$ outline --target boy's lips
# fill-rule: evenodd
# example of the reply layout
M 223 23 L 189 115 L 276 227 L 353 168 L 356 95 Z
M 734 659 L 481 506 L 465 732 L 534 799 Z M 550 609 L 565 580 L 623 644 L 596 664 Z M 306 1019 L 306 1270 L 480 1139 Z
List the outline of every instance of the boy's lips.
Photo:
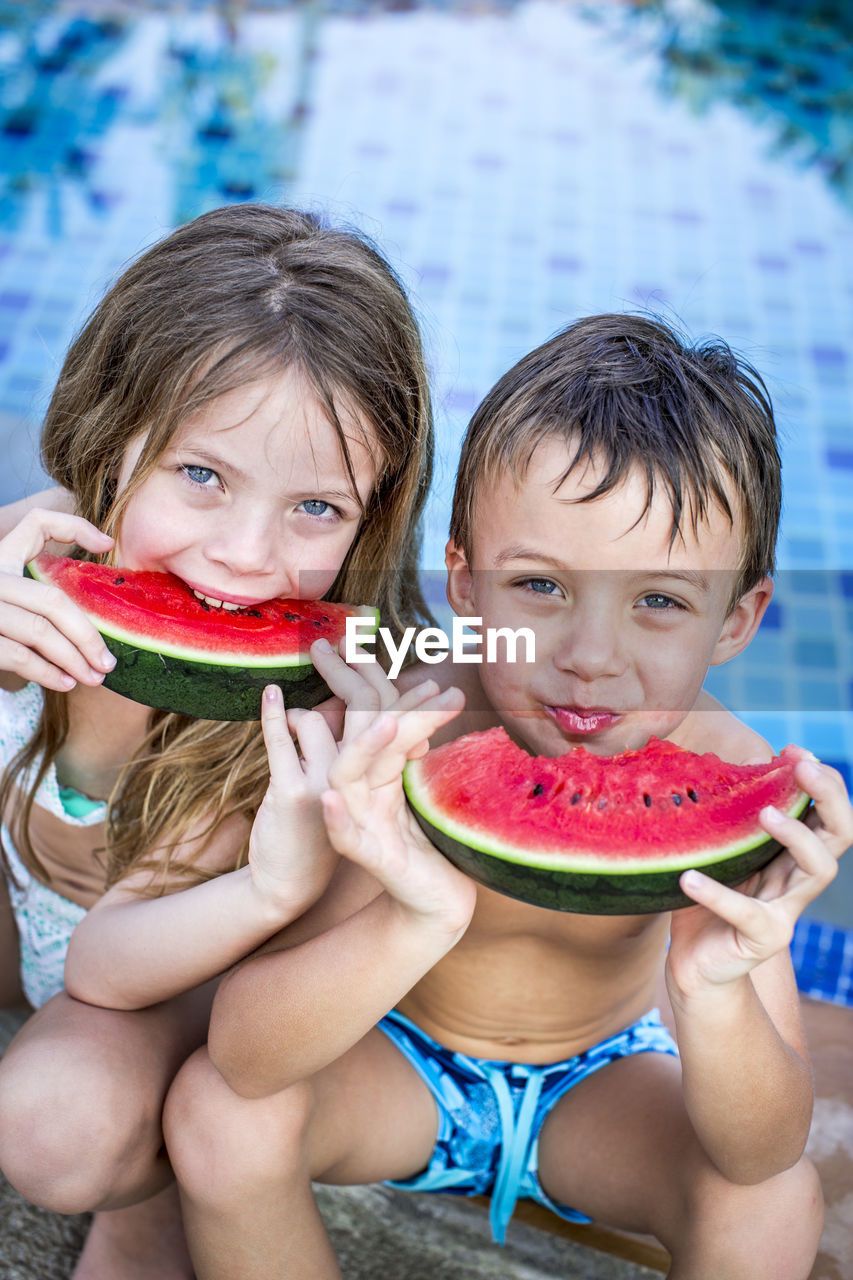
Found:
M 544 705 L 545 712 L 554 719 L 560 729 L 569 734 L 593 734 L 603 732 L 621 719 L 621 713 L 605 708 L 588 708 L 550 705 Z

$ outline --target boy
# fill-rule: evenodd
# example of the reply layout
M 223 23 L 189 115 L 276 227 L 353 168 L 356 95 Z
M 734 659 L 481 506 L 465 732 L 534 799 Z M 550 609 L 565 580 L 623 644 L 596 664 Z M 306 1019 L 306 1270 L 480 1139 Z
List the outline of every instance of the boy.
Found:
M 737 655 L 753 637 L 769 599 L 781 489 L 772 413 L 761 383 L 722 346 L 691 350 L 659 323 L 625 315 L 582 320 L 522 361 L 499 382 L 474 417 L 463 447 L 447 553 L 448 598 L 455 611 L 490 627 L 533 628 L 537 661 L 441 667 L 439 683 L 410 688 L 395 705 L 376 668 L 348 671 L 350 697 L 391 708 L 337 757 L 324 803 L 329 838 L 345 858 L 324 900 L 223 981 L 216 1001 L 209 1044 L 183 1069 L 167 1103 L 166 1130 L 198 1276 L 314 1280 L 341 1275 L 311 1194 L 310 1179 L 347 1184 L 385 1179 L 416 1188 L 491 1193 L 493 1230 L 501 1240 L 517 1196 L 530 1196 L 576 1222 L 594 1218 L 657 1236 L 672 1254 L 672 1280 L 806 1280 L 822 1224 L 820 1187 L 803 1151 L 810 1123 L 812 1088 L 787 944 L 798 914 L 834 876 L 837 859 L 853 838 L 853 813 L 838 774 L 803 758 L 797 777 L 817 802 L 817 831 L 766 810 L 761 822 L 788 849 L 741 893 L 689 872 L 681 883 L 696 905 L 666 916 L 600 918 L 545 911 L 476 887 L 432 849 L 404 809 L 399 771 L 424 735 L 436 742 L 500 722 L 532 754 L 558 755 L 578 744 L 603 755 L 643 745 L 652 734 L 735 761 L 771 758 L 769 746 L 701 691 L 707 668 Z M 663 966 L 681 1057 L 653 1008 Z M 330 670 L 337 659 L 317 652 L 317 665 Z

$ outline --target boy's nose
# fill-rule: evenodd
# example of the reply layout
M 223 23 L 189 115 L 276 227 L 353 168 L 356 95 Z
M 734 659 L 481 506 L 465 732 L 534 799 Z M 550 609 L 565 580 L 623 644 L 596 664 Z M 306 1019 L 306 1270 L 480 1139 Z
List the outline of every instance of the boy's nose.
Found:
M 617 620 L 606 610 L 573 612 L 555 653 L 555 664 L 562 671 L 572 673 L 585 682 L 623 674 L 625 667 L 625 660 L 620 646 Z

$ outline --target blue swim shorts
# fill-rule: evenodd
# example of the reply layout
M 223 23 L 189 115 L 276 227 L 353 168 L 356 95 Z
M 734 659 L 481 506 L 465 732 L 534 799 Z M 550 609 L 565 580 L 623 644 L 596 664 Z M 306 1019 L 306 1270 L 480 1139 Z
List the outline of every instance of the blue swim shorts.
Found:
M 544 1120 L 559 1098 L 581 1081 L 615 1060 L 648 1051 L 677 1056 L 677 1047 L 655 1008 L 632 1025 L 573 1058 L 543 1067 L 476 1058 L 444 1048 L 399 1012 L 392 1011 L 377 1025 L 412 1064 L 435 1097 L 440 1119 L 436 1145 L 426 1170 L 409 1179 L 386 1183 L 402 1189 L 469 1195 L 491 1194 L 490 1222 L 494 1241 L 504 1244 L 507 1226 L 519 1198 L 535 1200 L 570 1222 L 590 1222 L 586 1215 L 549 1199 L 538 1179 L 538 1138 Z

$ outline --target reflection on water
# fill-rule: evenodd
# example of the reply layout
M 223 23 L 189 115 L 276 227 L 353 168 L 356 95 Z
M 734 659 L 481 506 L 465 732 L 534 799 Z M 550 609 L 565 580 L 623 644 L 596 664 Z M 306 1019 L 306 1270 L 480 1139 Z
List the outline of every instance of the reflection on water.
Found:
M 5 465 L 0 480 L 3 501 L 40 483 L 33 443 L 55 370 L 74 329 L 127 259 L 172 226 L 222 202 L 261 198 L 320 207 L 376 236 L 411 289 L 425 322 L 439 409 L 439 467 L 427 522 L 426 566 L 441 566 L 458 443 L 469 413 L 497 376 L 522 354 L 583 312 L 650 307 L 697 335 L 720 332 L 768 378 L 782 427 L 787 498 L 779 563 L 794 576 L 779 583 L 776 603 L 752 652 L 714 673 L 711 686 L 779 745 L 792 738 L 843 764 L 853 759 L 853 507 L 850 160 L 853 9 L 845 3 L 729 0 L 523 0 L 416 3 L 355 0 L 274 4 L 0 2 L 0 427 Z

